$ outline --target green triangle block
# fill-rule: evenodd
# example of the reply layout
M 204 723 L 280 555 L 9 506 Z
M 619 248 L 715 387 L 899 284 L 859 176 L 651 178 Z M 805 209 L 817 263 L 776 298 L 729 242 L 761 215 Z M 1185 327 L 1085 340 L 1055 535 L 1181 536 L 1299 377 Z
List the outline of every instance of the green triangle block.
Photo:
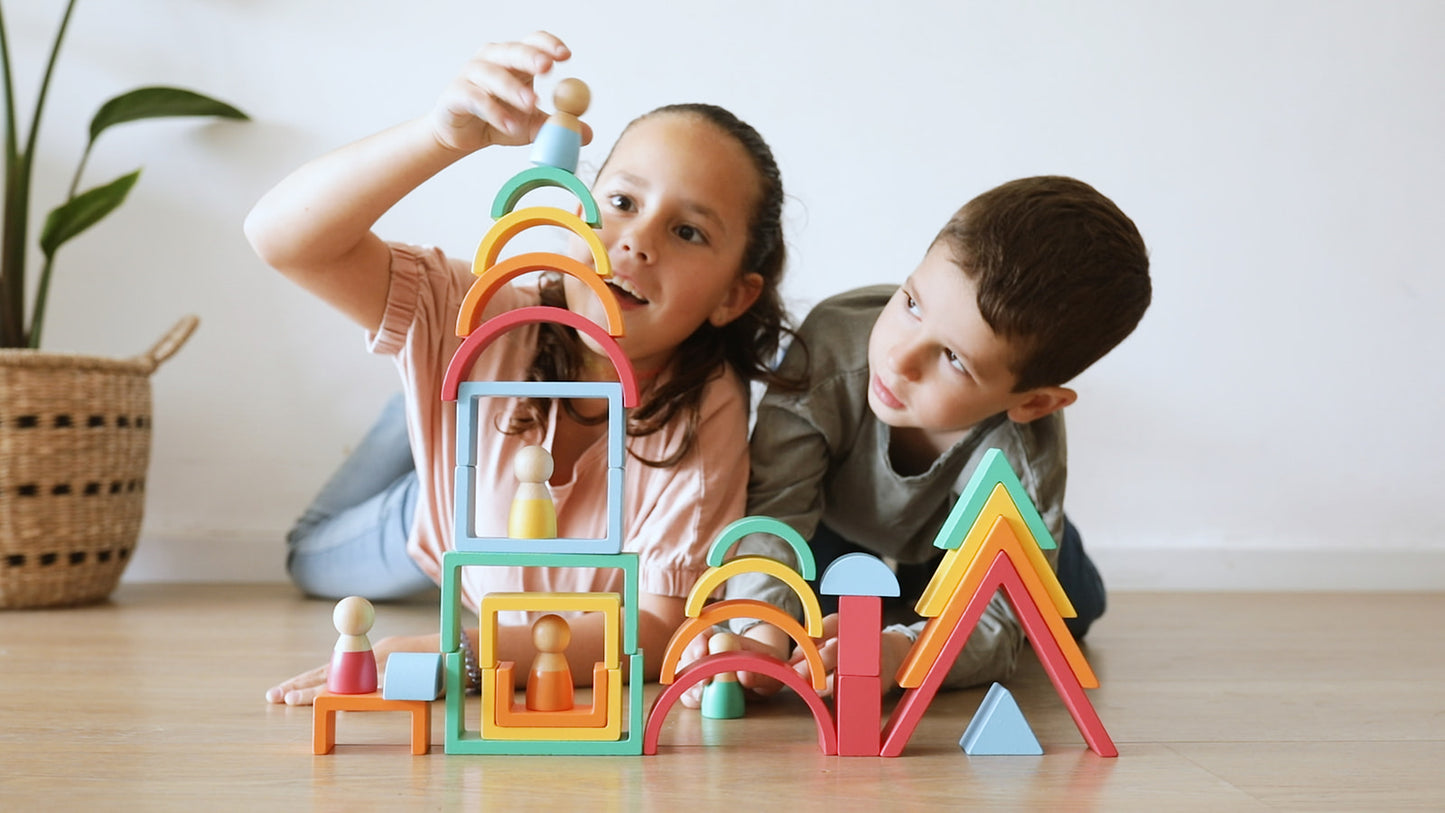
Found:
M 1056 544 L 1037 509 L 1001 450 L 992 447 L 984 455 L 939 532 L 934 545 L 942 549 L 953 549 L 959 546 L 977 520 L 995 485 L 1002 484 L 1041 549 L 1048 550 L 1056 548 Z
M 967 755 L 1043 755 L 1043 750 L 1010 692 L 998 683 L 993 683 L 959 743 Z

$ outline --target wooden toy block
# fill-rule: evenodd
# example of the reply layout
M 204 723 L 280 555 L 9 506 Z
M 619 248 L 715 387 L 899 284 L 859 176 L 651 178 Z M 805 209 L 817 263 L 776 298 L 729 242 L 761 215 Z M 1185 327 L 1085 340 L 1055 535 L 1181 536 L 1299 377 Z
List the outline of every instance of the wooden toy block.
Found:
M 376 693 L 364 694 L 335 694 L 323 692 L 315 698 L 313 712 L 313 752 L 318 755 L 331 754 L 335 745 L 336 711 L 370 712 L 375 711 L 403 711 L 411 714 L 411 752 L 415 755 L 429 754 L 431 730 L 431 702 L 421 700 L 389 700 Z
M 1074 617 L 1076 612 L 1040 548 L 1032 543 L 1029 526 L 1021 518 L 1017 508 L 1004 486 L 998 485 L 989 497 L 973 526 L 969 529 L 960 546 L 947 552 L 916 606 L 920 616 L 931 617 L 941 614 L 944 603 L 954 594 L 957 583 L 969 566 L 980 554 L 981 549 L 998 520 L 1007 520 L 1016 540 L 1022 540 L 1019 549 L 1023 555 L 1018 564 L 1033 569 L 1046 587 L 1047 594 L 1060 614 L 1067 617 Z
M 797 570 L 807 581 L 816 579 L 816 562 L 809 545 L 792 527 L 774 518 L 765 516 L 748 516 L 732 522 L 720 532 L 709 549 L 707 564 L 716 567 L 723 565 L 729 550 L 742 537 L 756 533 L 770 534 L 788 543 L 797 559 Z
M 737 719 L 744 716 L 746 703 L 745 693 L 734 673 L 724 672 L 715 676 L 704 688 L 700 708 L 700 712 L 703 717 L 711 719 Z M 709 638 L 708 643 L 709 654 L 737 651 L 743 648 L 739 636 L 731 633 L 718 633 Z
M 499 219 L 512 212 L 522 197 L 534 190 L 546 187 L 555 187 L 570 191 L 578 200 L 582 208 L 582 220 L 593 229 L 601 227 L 600 212 L 594 196 L 574 173 L 560 167 L 540 165 L 528 168 L 516 174 L 501 187 L 494 199 L 491 211 L 491 218 Z
M 838 756 L 878 756 L 881 748 L 882 693 L 880 676 L 870 676 L 839 674 L 835 676 L 834 698 L 835 714 L 838 730 Z
M 608 400 L 609 468 L 620 468 L 624 466 L 626 417 L 624 410 L 624 392 L 620 382 L 535 382 L 467 381 L 459 384 L 457 396 L 457 466 L 475 466 L 477 462 L 477 435 L 480 411 L 479 399 L 491 397 L 546 398 L 594 398 Z
M 394 652 L 387 658 L 382 698 L 389 700 L 435 700 L 443 695 L 445 673 L 441 653 L 406 652 Z
M 543 125 L 533 143 L 530 159 L 535 164 L 556 166 L 575 173 L 581 145 L 582 126 L 579 118 L 586 110 L 590 102 L 590 90 L 580 79 L 568 78 L 559 83 L 554 91 L 555 111 Z
M 658 681 L 665 684 L 674 681 L 681 655 L 691 641 L 705 630 L 734 618 L 754 618 L 773 625 L 789 635 L 800 648 L 809 664 L 812 683 L 817 692 L 825 691 L 827 673 L 817 646 L 802 625 L 790 615 L 775 606 L 753 599 L 728 599 L 706 605 L 699 614 L 680 625 L 669 641 Z
M 483 704 L 489 703 L 488 698 L 493 698 L 494 725 L 505 728 L 599 728 L 607 726 L 612 719 L 618 721 L 620 733 L 621 692 L 625 682 L 621 669 L 607 669 L 601 661 L 594 664 L 592 690 L 594 699 L 592 703 L 562 711 L 535 711 L 515 702 L 515 665 L 509 661 L 502 661 L 490 676 L 483 670 Z M 539 733 L 538 738 L 546 738 Z
M 448 697 L 446 753 L 474 755 L 603 755 L 634 756 L 642 753 L 644 731 L 643 680 L 627 680 L 626 727 L 620 738 L 607 740 L 507 740 L 482 738 L 480 731 L 465 729 L 464 700 L 458 698 L 453 708 L 452 680 L 456 682 L 457 694 L 461 694 L 459 666 L 460 658 L 456 652 L 447 656 L 449 688 Z M 639 652 L 630 656 L 629 674 L 642 675 L 644 668 L 643 654 Z
M 809 705 L 819 732 L 820 746 L 824 755 L 838 754 L 837 734 L 832 715 L 817 693 L 786 663 L 759 653 L 743 651 L 707 655 L 691 664 L 679 673 L 676 680 L 665 688 L 657 697 L 647 718 L 646 731 L 642 746 L 642 754 L 656 754 L 661 730 L 667 715 L 684 692 L 693 685 L 723 672 L 753 672 L 770 676 L 792 689 Z
M 862 552 L 852 552 L 844 555 L 834 560 L 825 571 L 818 589 L 818 594 L 840 596 L 875 596 L 900 597 L 901 590 L 896 574 L 878 557 Z
M 554 472 L 552 456 L 542 446 L 531 445 L 521 448 L 513 461 L 514 475 L 518 482 L 517 490 L 509 508 L 508 537 L 518 539 L 556 538 L 557 534 L 557 520 L 555 507 L 547 482 Z
M 484 537 L 475 534 L 476 510 L 474 500 L 458 499 L 453 520 L 454 545 L 457 551 L 495 554 L 596 555 L 620 555 L 622 547 L 621 511 L 611 504 L 615 496 L 617 502 L 621 501 L 621 477 L 612 475 L 613 470 L 620 474 L 621 469 L 609 470 L 609 527 L 608 536 L 596 539 L 563 537 L 547 539 L 519 539 L 508 536 L 500 537 Z M 456 495 L 474 494 L 476 487 L 476 468 L 472 466 L 459 466 L 454 470 Z
M 326 689 L 332 694 L 359 695 L 374 693 L 378 687 L 378 670 L 375 655 L 367 635 L 373 625 L 375 616 L 373 605 L 361 596 L 349 596 L 338 601 L 333 610 L 333 623 L 338 635 L 327 672 Z
M 974 525 L 987 500 L 998 485 L 1003 485 L 1037 545 L 1043 549 L 1054 549 L 1056 545 L 1047 526 L 1001 450 L 994 448 L 985 452 L 954 508 L 940 530 L 939 541 L 962 539 L 964 529 Z M 1020 538 L 1026 538 L 1021 531 Z
M 882 598 L 877 596 L 855 595 L 843 595 L 839 601 L 837 675 L 844 675 L 880 677 L 882 615 Z
M 787 565 L 769 557 L 748 555 L 735 558 L 720 566 L 709 568 L 695 584 L 689 596 L 684 612 L 691 617 L 699 616 L 708 597 L 728 579 L 737 574 L 747 572 L 759 572 L 776 577 L 792 588 L 801 599 L 808 634 L 816 639 L 823 634 L 823 616 L 817 596 L 799 573 Z
M 472 269 L 478 278 L 472 283 L 459 310 L 456 323 L 456 335 L 460 337 L 468 336 L 477 329 L 483 320 L 486 305 L 500 289 L 514 279 L 525 274 L 541 271 L 553 271 L 573 277 L 584 283 L 599 299 L 607 318 L 606 331 L 615 337 L 624 336 L 625 328 L 620 306 L 605 282 L 590 268 L 572 258 L 557 253 L 531 252 L 506 259 L 487 269 Z
M 489 319 L 467 337 L 450 360 L 443 382 L 441 396 L 443 401 L 455 401 L 461 383 L 479 355 L 501 334 L 519 325 L 540 322 L 552 322 L 569 326 L 589 336 L 604 351 L 615 367 L 622 387 L 624 407 L 633 408 L 639 403 L 639 392 L 635 373 L 630 360 L 615 339 L 602 328 L 590 320 L 563 308 L 547 306 L 529 306 L 509 311 Z
M 497 669 L 483 671 L 482 717 L 482 739 L 538 742 L 551 741 L 616 741 L 622 736 L 622 689 L 624 682 L 620 670 L 607 670 L 599 664 L 594 668 L 594 679 L 601 672 L 601 681 L 594 689 L 594 702 L 586 707 L 565 711 L 541 712 L 518 708 L 515 702 L 513 676 L 514 664 L 504 661 Z
M 1001 589 L 1012 605 L 1029 641 L 1088 744 L 1100 756 L 1117 757 L 1117 751 L 1037 607 L 1031 599 L 1018 571 L 1006 554 L 1000 553 L 993 562 L 983 582 L 984 588 L 974 593 L 959 623 L 952 628 L 940 656 L 929 666 L 926 676 L 917 687 L 908 689 L 890 717 L 884 730 L 882 756 L 899 756 L 996 590 Z
M 510 611 L 527 612 L 600 612 L 605 618 L 604 644 L 605 668 L 612 669 L 620 667 L 620 649 L 622 597 L 614 593 L 524 593 L 488 593 L 481 599 L 479 611 L 479 627 L 483 632 L 478 643 L 477 657 L 481 668 L 495 668 L 499 661 L 495 646 L 498 630 L 498 613 Z
M 639 599 L 639 574 L 637 553 L 624 553 L 603 555 L 566 553 L 502 553 L 459 551 L 446 551 L 442 558 L 441 590 L 441 652 L 458 652 L 462 616 L 461 572 L 466 566 L 615 568 L 622 571 L 624 584 L 621 594 L 623 618 L 622 631 L 622 653 L 631 655 L 637 652 L 637 610 Z M 531 605 L 520 609 L 556 610 L 556 607 L 537 607 L 535 602 Z M 522 594 L 537 598 L 542 595 L 558 594 Z M 612 594 L 581 594 L 586 595 L 616 595 Z
M 536 226 L 555 226 L 573 232 L 588 245 L 596 275 L 603 278 L 610 277 L 612 273 L 609 257 L 597 233 L 577 216 L 556 207 L 529 207 L 516 210 L 496 221 L 479 244 L 472 266 L 475 274 L 477 269 L 485 270 L 497 264 L 501 251 L 510 239 L 523 231 Z
M 1002 517 L 997 517 L 986 540 L 955 587 L 952 600 L 943 608 L 943 613 L 930 621 L 911 649 L 898 674 L 899 685 L 906 688 L 918 685 L 925 671 L 941 650 L 949 632 L 966 607 L 969 598 L 984 587 L 984 580 L 995 558 L 1004 555 L 1012 564 L 1020 578 L 1079 681 L 1085 688 L 1098 688 L 1098 679 L 1063 620 L 1038 573 L 1033 568 L 1024 553 L 1024 547 L 1014 535 L 1011 524 Z M 1052 571 L 1045 571 L 1045 578 L 1052 577 Z
M 970 756 L 985 755 L 1043 755 L 1043 750 L 1010 692 L 996 681 L 990 688 L 959 742 L 961 748 Z

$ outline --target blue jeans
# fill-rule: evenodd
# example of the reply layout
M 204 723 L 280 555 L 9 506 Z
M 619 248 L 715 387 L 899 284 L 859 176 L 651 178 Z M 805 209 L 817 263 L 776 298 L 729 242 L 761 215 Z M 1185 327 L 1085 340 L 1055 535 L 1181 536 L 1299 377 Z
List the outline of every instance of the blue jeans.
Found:
M 1056 572 L 1062 587 L 1077 612 L 1077 617 L 1064 619 L 1066 625 L 1076 639 L 1082 639 L 1093 622 L 1103 615 L 1106 607 L 1105 589 L 1097 569 L 1084 551 L 1080 534 L 1066 517 L 1063 538 L 1060 542 Z M 897 598 L 884 598 L 885 623 L 913 623 L 920 619 L 914 611 L 915 604 L 935 572 L 942 557 L 942 552 L 934 559 L 920 564 L 900 564 L 897 568 L 901 596 Z M 874 553 L 840 536 L 826 525 L 820 525 L 810 543 L 820 577 L 829 564 L 842 555 L 853 552 Z M 837 597 L 819 594 L 824 614 L 837 612 Z
M 403 598 L 434 588 L 434 583 L 414 562 L 405 548 L 415 516 L 418 481 L 407 435 L 403 400 L 399 394 L 390 400 L 364 439 L 325 484 L 287 536 L 287 570 L 294 583 L 308 595 L 332 599 L 358 595 L 377 601 Z

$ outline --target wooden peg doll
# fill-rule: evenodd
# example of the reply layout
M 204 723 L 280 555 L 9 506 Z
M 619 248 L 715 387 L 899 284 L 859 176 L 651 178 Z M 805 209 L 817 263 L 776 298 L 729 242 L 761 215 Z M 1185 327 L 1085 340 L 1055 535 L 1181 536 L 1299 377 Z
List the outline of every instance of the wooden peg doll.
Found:
M 546 614 L 536 621 L 532 627 L 534 645 L 537 651 L 534 658 L 526 689 L 526 708 L 535 711 L 563 711 L 572 709 L 574 704 L 574 686 L 569 664 L 565 656 L 565 651 L 570 642 L 571 633 L 569 624 L 557 614 Z
M 544 539 L 556 537 L 557 527 L 555 506 L 546 483 L 553 473 L 553 462 L 549 453 L 540 446 L 527 446 L 520 451 L 514 461 L 514 473 L 519 482 L 509 513 L 508 536 L 512 538 Z
M 560 82 L 554 90 L 553 97 L 555 111 L 541 129 L 534 142 L 530 157 L 533 164 L 558 167 L 572 173 L 576 172 L 581 147 L 582 127 L 579 117 L 586 111 L 590 103 L 590 88 L 579 79 L 569 78 Z
M 338 602 L 333 612 L 333 622 L 339 636 L 334 648 L 327 676 L 327 690 L 336 694 L 364 694 L 375 692 L 378 687 L 378 671 L 374 651 L 367 635 L 374 623 L 374 608 L 367 599 L 352 595 Z

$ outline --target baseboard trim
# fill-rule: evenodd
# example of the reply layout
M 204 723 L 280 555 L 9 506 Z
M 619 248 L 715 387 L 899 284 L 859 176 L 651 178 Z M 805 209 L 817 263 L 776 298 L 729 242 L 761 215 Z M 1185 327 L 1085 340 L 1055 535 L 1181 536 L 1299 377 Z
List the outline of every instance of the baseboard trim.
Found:
M 1445 591 L 1445 551 L 1367 550 L 1276 550 L 1128 548 L 1088 549 L 1111 591 L 1175 590 L 1226 591 Z

